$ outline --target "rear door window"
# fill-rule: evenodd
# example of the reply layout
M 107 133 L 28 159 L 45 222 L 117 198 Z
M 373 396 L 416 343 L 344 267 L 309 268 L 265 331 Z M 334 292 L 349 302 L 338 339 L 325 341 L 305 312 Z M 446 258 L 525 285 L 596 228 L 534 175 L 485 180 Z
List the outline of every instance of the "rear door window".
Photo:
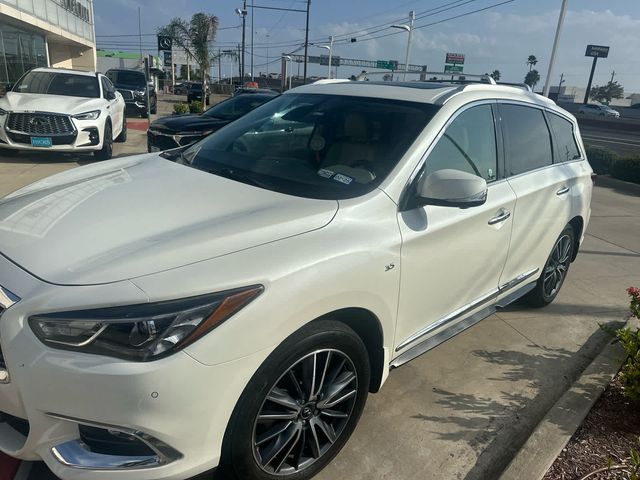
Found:
M 426 174 L 430 174 L 436 171 L 444 169 L 455 169 L 471 173 L 483 178 L 489 182 L 497 179 L 497 152 L 494 119 L 491 105 L 486 104 L 472 107 L 459 114 L 447 128 L 433 149 L 426 161 Z
M 553 156 L 551 135 L 542 110 L 537 108 L 510 104 L 501 104 L 500 108 L 505 147 L 508 175 L 513 176 L 553 164 Z
M 580 152 L 576 139 L 573 124 L 568 120 L 552 113 L 548 113 L 547 117 L 554 134 L 556 142 L 556 152 L 559 157 L 555 160 L 558 162 L 564 162 L 582 158 Z

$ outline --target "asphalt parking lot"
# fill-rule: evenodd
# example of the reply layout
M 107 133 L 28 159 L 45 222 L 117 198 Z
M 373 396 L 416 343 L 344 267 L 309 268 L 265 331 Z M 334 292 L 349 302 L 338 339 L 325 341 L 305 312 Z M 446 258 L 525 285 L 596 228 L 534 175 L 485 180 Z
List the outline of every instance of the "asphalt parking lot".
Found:
M 546 412 L 599 352 L 608 340 L 598 324 L 618 324 L 625 316 L 628 304 L 625 289 L 631 285 L 640 286 L 640 189 L 615 184 L 595 188 L 592 206 L 593 213 L 582 249 L 556 302 L 546 309 L 534 310 L 520 304 L 509 307 L 412 362 L 392 372 L 388 381 L 379 394 L 370 397 L 362 419 L 352 439 L 330 466 L 316 478 L 323 480 L 389 480 L 458 478 L 471 480 L 497 478 Z M 16 157 L 0 158 L 0 197 L 43 177 L 94 161 L 91 157 L 23 154 Z M 132 129 L 126 144 L 115 144 L 115 156 L 146 152 L 145 132 Z M 43 465 L 30 464 L 31 475 L 23 478 L 48 480 Z M 568 428 L 560 422 L 558 428 Z

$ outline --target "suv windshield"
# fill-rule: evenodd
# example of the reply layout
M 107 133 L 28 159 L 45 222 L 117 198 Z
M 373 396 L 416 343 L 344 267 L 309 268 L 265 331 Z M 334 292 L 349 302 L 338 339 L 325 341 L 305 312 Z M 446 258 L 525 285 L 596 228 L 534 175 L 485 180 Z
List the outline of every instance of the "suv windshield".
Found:
M 317 94 L 287 94 L 270 101 L 184 151 L 179 162 L 215 174 L 275 191 L 309 198 L 340 199 L 356 197 L 375 189 L 390 172 L 434 115 L 439 107 L 429 104 L 375 98 Z
M 237 118 L 256 108 L 271 99 L 275 98 L 275 95 L 269 95 L 254 94 L 237 97 L 233 97 L 217 104 L 204 112 L 203 116 L 229 120 Z
M 146 85 L 145 79 L 145 75 L 143 73 L 134 71 L 110 71 L 105 75 L 117 86 L 126 86 L 139 88 L 144 89 Z
M 12 92 L 57 95 L 94 98 L 100 98 L 100 92 L 97 76 L 80 75 L 60 72 L 36 71 L 31 71 L 24 76 L 13 88 Z

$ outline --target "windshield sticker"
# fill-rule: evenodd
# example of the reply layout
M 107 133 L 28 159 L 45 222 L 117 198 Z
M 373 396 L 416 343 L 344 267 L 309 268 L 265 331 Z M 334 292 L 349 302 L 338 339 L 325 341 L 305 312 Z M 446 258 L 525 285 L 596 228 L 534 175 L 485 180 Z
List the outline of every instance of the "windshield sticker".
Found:
M 322 177 L 326 178 L 330 178 L 336 173 L 332 171 L 325 169 L 319 169 L 317 173 Z
M 336 174 L 333 178 L 333 180 L 340 182 L 347 185 L 351 183 L 353 180 L 353 178 L 343 174 Z

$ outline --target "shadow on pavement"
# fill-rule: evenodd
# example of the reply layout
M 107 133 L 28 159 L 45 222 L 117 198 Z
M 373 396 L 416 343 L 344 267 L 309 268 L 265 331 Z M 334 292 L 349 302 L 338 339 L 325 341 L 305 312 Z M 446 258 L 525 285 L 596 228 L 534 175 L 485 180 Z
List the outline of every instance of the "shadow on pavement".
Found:
M 471 394 L 434 389 L 434 393 L 440 398 L 434 402 L 452 413 L 445 416 L 432 416 L 422 413 L 412 417 L 430 423 L 447 425 L 446 432 L 432 432 L 441 439 L 452 442 L 466 441 L 479 455 L 475 464 L 465 476 L 465 480 L 475 480 L 497 478 L 527 439 L 533 430 L 561 395 L 565 393 L 584 370 L 599 353 L 610 338 L 605 332 L 599 330 L 594 333 L 577 352 L 530 345 L 532 349 L 541 350 L 540 354 L 530 354 L 519 351 L 502 350 L 498 351 L 476 350 L 472 354 L 480 360 L 506 368 L 498 380 L 508 380 L 514 382 L 526 382 L 529 391 L 533 392 L 533 397 L 504 391 L 500 392 L 499 400 L 481 397 Z M 567 370 L 575 373 L 575 377 L 564 376 L 558 383 L 549 372 L 557 371 L 558 363 L 574 363 L 575 367 Z M 567 424 L 564 416 L 561 414 L 551 420 L 560 428 L 571 434 L 571 426 Z M 611 328 L 619 328 L 623 322 L 610 322 L 605 325 Z

